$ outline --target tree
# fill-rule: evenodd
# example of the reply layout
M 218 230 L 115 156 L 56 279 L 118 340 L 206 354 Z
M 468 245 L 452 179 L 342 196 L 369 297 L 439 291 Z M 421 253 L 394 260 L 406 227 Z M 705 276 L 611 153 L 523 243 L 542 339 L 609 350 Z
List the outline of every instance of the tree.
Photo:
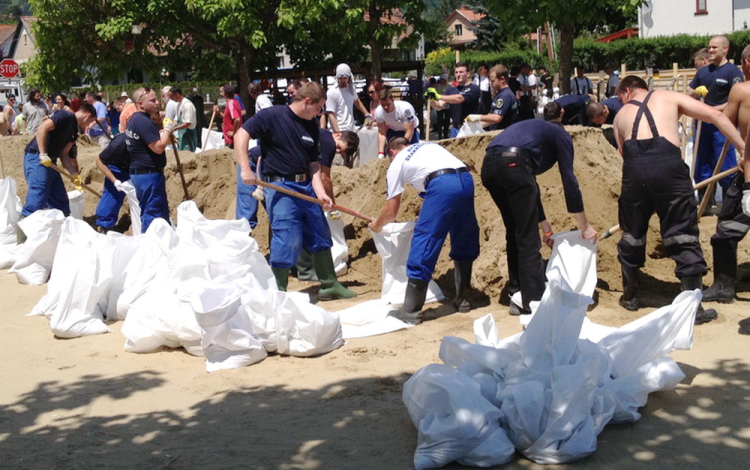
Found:
M 470 44 L 472 49 L 482 51 L 498 51 L 503 48 L 505 36 L 501 27 L 499 19 L 488 11 L 483 2 L 477 4 L 468 6 L 473 12 L 485 15 L 475 23 L 472 29 L 477 39 Z
M 499 18 L 504 30 L 521 34 L 527 33 L 548 22 L 556 24 L 560 31 L 560 80 L 562 89 L 565 94 L 569 92 L 572 63 L 573 42 L 577 27 L 585 25 L 589 26 L 606 23 L 605 16 L 613 7 L 626 12 L 636 9 L 645 0 L 590 0 L 574 2 L 567 0 L 551 0 L 530 3 L 524 0 L 486 0 L 488 10 Z

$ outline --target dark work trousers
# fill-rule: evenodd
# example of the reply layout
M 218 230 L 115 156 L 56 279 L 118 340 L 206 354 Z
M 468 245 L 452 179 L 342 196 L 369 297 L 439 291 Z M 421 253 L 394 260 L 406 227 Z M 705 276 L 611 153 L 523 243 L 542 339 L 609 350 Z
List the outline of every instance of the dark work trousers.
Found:
M 520 156 L 502 156 L 501 152 L 495 149 L 489 149 L 484 159 L 481 174 L 482 182 L 489 192 L 500 211 L 506 230 L 506 248 L 510 281 L 517 279 L 522 294 L 524 310 L 529 310 L 529 302 L 541 300 L 545 285 L 545 279 L 543 261 L 540 253 L 541 243 L 538 228 L 540 217 L 540 194 L 532 168 L 527 158 Z
M 750 217 L 746 216 L 742 211 L 741 202 L 743 190 L 744 176 L 743 172 L 735 175 L 725 194 L 721 211 L 718 217 L 716 232 L 711 239 L 712 246 L 721 248 L 722 247 L 731 248 L 735 253 L 737 248 L 737 244 L 745 237 L 750 229 Z
M 634 123 L 632 138 L 623 143 L 623 179 L 619 207 L 619 221 L 623 236 L 618 244 L 618 259 L 624 267 L 639 268 L 645 264 L 646 238 L 650 218 L 654 210 L 659 217 L 662 240 L 668 255 L 676 263 L 675 274 L 680 278 L 696 275 L 703 276 L 706 272 L 706 266 L 700 244 L 697 220 L 697 204 L 687 165 L 682 161 L 680 149 L 665 138 L 659 135 L 647 106 L 649 94 L 642 104 L 633 100 L 628 103 L 641 106 Z M 637 131 L 640 120 L 645 113 L 654 138 L 637 140 Z
M 445 139 L 449 137 L 449 130 L 451 118 L 450 112 L 449 108 L 437 111 L 437 127 L 439 139 Z

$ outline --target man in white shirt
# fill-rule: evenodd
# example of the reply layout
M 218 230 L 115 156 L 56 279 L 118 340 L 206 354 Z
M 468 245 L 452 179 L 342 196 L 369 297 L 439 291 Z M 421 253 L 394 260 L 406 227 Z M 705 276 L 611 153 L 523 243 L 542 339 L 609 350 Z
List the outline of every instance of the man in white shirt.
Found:
M 405 137 L 409 143 L 418 143 L 420 138 L 418 128 L 419 124 L 419 120 L 412 105 L 406 101 L 398 100 L 394 100 L 391 90 L 387 89 L 382 89 L 379 95 L 380 104 L 376 110 L 374 118 L 378 126 L 378 146 L 379 152 L 378 157 L 382 159 L 385 155 L 386 142 L 395 137 Z
M 327 128 L 330 122 L 330 129 L 334 132 L 338 132 L 346 130 L 355 131 L 355 124 L 353 112 L 355 104 L 366 118 L 373 119 L 361 102 L 356 93 L 353 82 L 353 75 L 349 66 L 343 63 L 336 66 L 336 72 L 337 86 L 333 87 L 327 91 L 327 95 L 325 111 L 320 120 L 321 128 Z
M 492 97 L 490 86 L 490 80 L 487 67 L 483 64 L 482 64 L 477 67 L 477 72 L 474 77 L 473 83 L 479 87 L 480 91 L 480 97 L 478 114 L 488 114 L 491 105 Z
M 196 109 L 193 103 L 184 97 L 182 90 L 178 87 L 171 87 L 171 98 L 177 105 L 174 131 L 177 131 L 178 143 L 178 149 L 195 152 L 197 145 L 197 131 L 196 127 L 197 121 L 197 116 Z
M 446 237 L 450 232 L 451 246 L 450 256 L 454 261 L 454 276 L 456 287 L 455 307 L 463 314 L 472 308 L 467 299 L 473 262 L 479 255 L 479 231 L 474 208 L 474 186 L 473 179 L 464 163 L 438 144 L 423 142 L 411 145 L 404 137 L 396 137 L 389 142 L 387 149 L 391 163 L 387 173 L 387 200 L 378 219 L 369 224 L 369 228 L 376 233 L 382 230 L 383 226 L 394 221 L 398 213 L 405 184 L 409 183 L 424 195 L 422 207 L 415 227 L 406 268 L 408 279 L 404 302 L 401 309 L 393 311 L 389 314 L 407 323 L 418 324 L 422 321 L 422 307 L 426 298 L 427 288 Z
M 525 63 L 521 65 L 521 73 L 518 78 L 521 87 L 520 92 L 520 98 L 518 104 L 519 115 L 518 120 L 520 121 L 528 119 L 532 119 L 535 117 L 534 106 L 534 93 L 537 81 L 529 64 Z
M 257 113 L 261 110 L 273 106 L 273 104 L 268 96 L 263 93 L 262 87 L 260 83 L 252 83 L 248 85 L 248 91 L 250 96 L 255 102 L 255 113 Z

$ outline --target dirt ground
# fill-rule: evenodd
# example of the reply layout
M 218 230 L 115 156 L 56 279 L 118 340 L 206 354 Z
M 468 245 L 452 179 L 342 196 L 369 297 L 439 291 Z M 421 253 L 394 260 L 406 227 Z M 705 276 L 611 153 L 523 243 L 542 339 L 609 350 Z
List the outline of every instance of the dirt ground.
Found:
M 428 305 L 424 325 L 388 335 L 352 340 L 331 354 L 308 359 L 273 356 L 246 368 L 207 374 L 202 360 L 177 349 L 142 355 L 124 353 L 120 322 L 110 325 L 114 333 L 68 340 L 54 339 L 44 318 L 24 316 L 44 294 L 47 288 L 19 285 L 13 275 L 0 271 L 0 347 L 4 356 L 0 397 L 0 458 L 5 468 L 216 468 L 241 467 L 253 469 L 410 469 L 417 436 L 400 398 L 403 384 L 417 369 L 438 360 L 439 343 L 446 334 L 473 340 L 472 321 L 490 312 L 495 317 L 502 337 L 521 331 L 518 322 L 498 300 L 506 279 L 504 228 L 497 209 L 477 176 L 490 134 L 446 142 L 446 147 L 466 162 L 475 177 L 477 214 L 481 230 L 481 254 L 474 267 L 472 303 L 478 307 L 468 314 L 455 314 L 449 303 Z M 639 423 L 607 427 L 599 437 L 598 451 L 585 460 L 552 468 L 678 468 L 686 465 L 714 469 L 743 467 L 750 444 L 748 420 L 750 305 L 750 258 L 746 241 L 739 249 L 738 301 L 730 305 L 709 305 L 719 309 L 720 319 L 696 328 L 693 350 L 673 353 L 687 377 L 675 391 L 652 394 Z M 642 290 L 644 308 L 632 314 L 617 306 L 621 285 L 616 254 L 617 235 L 598 244 L 598 287 L 589 318 L 602 324 L 619 326 L 670 302 L 679 290 L 672 262 L 660 253 L 656 218 L 649 235 L 648 258 Z M 597 129 L 569 128 L 576 147 L 576 169 L 590 221 L 601 231 L 616 224 L 621 172 L 619 156 Z M 191 197 L 208 218 L 232 218 L 234 211 L 235 175 L 231 151 L 223 150 L 197 155 L 180 152 Z M 381 266 L 365 223 L 345 216 L 352 265 L 342 281 L 361 295 L 357 299 L 322 303 L 331 312 L 379 296 Z M 386 161 L 376 161 L 360 169 L 333 168 L 337 204 L 376 217 L 384 200 Z M 559 173 L 555 168 L 539 178 L 546 213 L 556 232 L 575 228 L 575 220 L 566 213 Z M 22 200 L 26 192 L 21 163 L 26 137 L 2 138 L 0 153 L 5 174 L 16 179 Z M 85 181 L 99 191 L 103 182 L 93 162 L 100 149 L 81 144 L 79 159 Z M 185 197 L 171 152 L 167 186 L 172 211 Z M 453 293 L 452 266 L 444 249 L 434 276 L 449 298 Z M 406 192 L 398 221 L 413 220 L 421 205 L 415 191 Z M 709 240 L 717 219 L 706 216 L 701 222 L 701 236 L 709 267 L 712 263 Z M 262 250 L 267 248 L 267 223 L 261 209 L 261 223 L 255 233 Z M 289 290 L 304 290 L 315 298 L 316 284 L 291 281 Z M 542 468 L 520 456 L 502 468 Z M 96 200 L 86 195 L 85 219 L 92 223 Z M 117 227 L 126 231 L 130 221 L 125 213 Z

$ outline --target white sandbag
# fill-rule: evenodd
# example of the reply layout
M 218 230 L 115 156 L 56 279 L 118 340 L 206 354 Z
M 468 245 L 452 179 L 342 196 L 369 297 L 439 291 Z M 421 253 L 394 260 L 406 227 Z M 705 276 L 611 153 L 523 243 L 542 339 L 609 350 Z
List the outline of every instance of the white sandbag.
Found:
M 305 357 L 323 354 L 338 348 L 344 344 L 340 322 L 338 316 L 310 303 L 308 294 L 277 292 L 276 322 L 278 353 L 281 354 Z
M 17 225 L 19 220 L 20 214 L 17 208 L 17 188 L 15 180 L 11 177 L 0 178 L 0 245 L 9 245 L 16 244 L 17 240 Z
M 483 125 L 481 122 L 471 122 L 465 121 L 457 133 L 456 138 L 459 138 L 473 135 L 480 134 L 484 132 Z
M 206 360 L 206 371 L 211 372 L 219 370 L 243 367 L 263 360 L 267 355 L 266 351 L 261 343 L 250 334 L 250 319 L 240 307 L 240 292 L 236 287 L 229 285 L 219 285 L 207 283 L 198 287 L 191 294 L 190 301 L 201 329 L 201 344 Z
M 89 335 L 106 333 L 111 331 L 104 322 L 101 301 L 106 298 L 112 277 L 109 267 L 100 265 L 100 253 L 110 253 L 114 248 L 111 240 L 95 232 L 86 222 L 69 217 L 63 222 L 46 295 L 37 304 L 32 311 L 31 315 L 44 314 L 49 318 L 51 330 L 56 337 L 71 338 Z
M 122 186 L 125 190 L 126 197 L 128 202 L 129 211 L 131 222 L 131 232 L 133 236 L 139 235 L 142 233 L 141 228 L 141 212 L 135 188 L 131 180 L 127 180 L 122 183 Z
M 64 217 L 61 211 L 56 209 L 37 211 L 17 223 L 27 238 L 26 242 L 22 244 L 16 254 L 15 261 L 9 272 L 16 274 L 19 284 L 39 285 L 44 284 L 48 280 L 56 250 Z
M 85 199 L 83 190 L 74 190 L 66 192 L 69 200 L 70 212 L 70 216 L 76 219 L 81 220 L 83 219 L 84 207 Z
M 393 223 L 385 225 L 379 234 L 370 231 L 382 261 L 382 276 L 383 280 L 381 294 L 381 298 L 398 307 L 403 304 L 408 278 L 406 272 L 406 267 L 411 241 L 416 223 L 412 221 L 405 223 Z M 444 299 L 443 293 L 437 284 L 432 279 L 429 284 L 425 303 L 439 301 Z
M 356 168 L 363 166 L 372 161 L 376 160 L 378 156 L 378 131 L 377 126 L 372 127 L 374 128 L 368 129 L 365 127 L 356 131 L 359 139 L 358 153 L 353 167 Z
M 349 258 L 348 247 L 344 234 L 344 224 L 342 219 L 332 219 L 328 210 L 325 214 L 328 224 L 333 244 L 331 250 L 336 276 L 343 276 L 348 272 L 348 267 L 347 263 Z
M 179 238 L 185 241 L 192 241 L 195 228 L 195 225 L 200 221 L 207 220 L 200 211 L 194 201 L 191 200 L 182 202 L 177 208 L 177 226 L 175 227 L 175 231 Z
M 387 314 L 394 308 L 389 303 L 381 299 L 376 299 L 368 301 L 361 302 L 353 306 L 333 313 L 339 316 L 342 329 L 342 335 L 344 339 L 359 338 L 384 334 L 404 329 L 412 326 Z
M 476 344 L 490 347 L 497 348 L 500 343 L 499 334 L 495 321 L 491 313 L 474 321 L 473 325 L 473 329 L 475 336 L 475 340 Z
M 203 146 L 196 149 L 195 153 L 198 154 L 205 150 L 206 151 L 210 150 L 223 148 L 225 146 L 222 132 L 214 131 L 207 128 L 201 128 L 201 141 L 203 144 Z
M 126 269 L 138 250 L 143 239 L 143 236 L 127 236 L 114 231 L 109 231 L 106 235 L 111 241 L 114 247 L 110 253 L 100 253 L 100 257 L 109 255 L 110 261 L 110 269 L 112 273 L 112 280 L 109 287 L 107 298 L 105 314 L 105 319 L 109 321 L 117 321 L 125 319 L 125 312 L 121 315 L 117 309 L 118 300 L 125 287 L 125 283 L 128 278 L 126 274 Z M 100 261 L 101 265 L 105 266 L 106 262 Z
M 11 267 L 14 263 L 16 258 L 16 254 L 21 246 L 14 243 L 12 244 L 6 244 L 0 245 L 0 269 L 6 269 Z
M 418 443 L 414 458 L 415 469 L 423 469 L 441 467 L 453 461 L 466 465 L 486 467 L 507 463 L 512 457 L 515 450 L 500 422 L 503 413 L 481 396 L 479 384 L 460 371 L 447 365 L 431 364 L 419 370 L 405 383 L 402 399 L 418 432 Z

